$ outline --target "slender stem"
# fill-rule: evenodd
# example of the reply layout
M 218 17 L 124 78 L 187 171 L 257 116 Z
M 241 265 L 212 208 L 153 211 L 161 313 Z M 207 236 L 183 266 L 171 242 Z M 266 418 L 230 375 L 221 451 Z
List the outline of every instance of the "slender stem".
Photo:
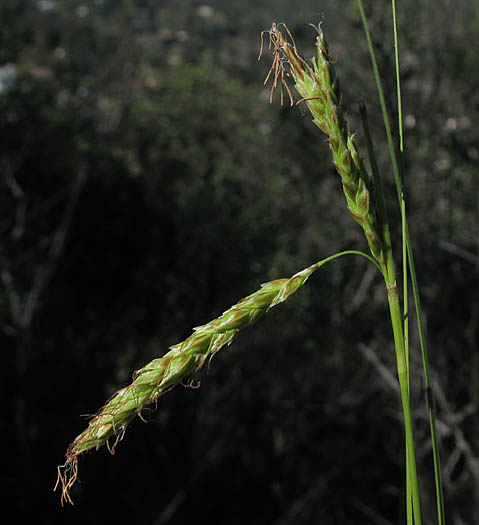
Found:
M 404 318 L 404 332 L 394 324 L 402 325 L 403 321 L 398 302 L 396 306 L 397 295 L 392 247 L 381 179 L 378 169 L 374 147 L 371 136 L 366 106 L 363 100 L 359 108 L 373 177 L 375 189 L 375 198 L 382 227 L 382 232 L 386 255 L 387 267 L 385 275 L 394 333 L 398 367 L 399 382 L 403 381 L 400 363 L 404 362 L 405 389 L 407 396 L 406 403 L 403 394 L 403 385 L 401 384 L 401 394 L 403 401 L 403 406 L 409 407 L 410 390 L 409 385 L 409 359 L 406 335 L 407 325 L 406 318 Z M 406 436 L 406 501 L 407 523 L 413 525 L 411 502 L 412 498 L 412 485 L 417 482 L 416 469 L 411 467 L 415 461 L 414 456 L 411 456 L 411 442 Z M 393 287 L 396 299 L 389 299 Z M 402 345 L 403 350 L 399 349 L 398 345 Z M 414 455 L 414 445 L 412 451 Z
M 434 470 L 436 490 L 438 521 L 438 525 L 445 525 L 445 510 L 440 460 L 436 424 L 436 412 L 429 371 L 428 357 L 424 327 L 422 315 L 421 303 L 413 254 L 408 228 L 407 227 L 408 253 L 408 259 L 414 299 L 417 318 L 425 381 L 426 389 L 426 398 L 427 402 L 433 454 Z
M 407 247 L 407 235 L 406 237 L 407 228 L 405 202 L 404 197 L 401 201 L 402 242 L 402 254 L 403 276 L 403 290 L 404 336 L 407 372 L 407 380 L 409 396 L 410 396 L 410 362 L 409 337 L 408 282 L 408 270 Z M 408 454 L 406 454 L 406 504 L 407 520 L 412 523 L 412 513 L 413 515 L 412 504 L 411 475 Z
M 400 83 L 399 53 L 399 44 L 397 26 L 397 22 L 395 0 L 391 0 L 392 4 L 393 31 L 394 35 L 395 62 L 396 76 L 397 96 L 398 112 L 398 125 L 400 141 L 400 152 L 404 151 L 403 137 L 402 116 L 402 101 Z
M 439 525 L 445 525 L 444 497 L 436 425 L 435 421 L 436 417 L 432 391 L 430 382 L 427 351 L 422 319 L 422 313 L 418 285 L 416 276 L 412 246 L 406 217 L 404 217 L 404 226 L 403 231 L 406 237 L 409 270 L 412 284 L 417 321 L 418 325 L 428 405 L 431 439 L 433 452 L 435 483 Z M 357 0 L 370 55 L 382 111 L 391 159 L 399 204 L 401 210 L 404 198 L 403 187 L 400 179 L 398 165 L 393 144 L 391 130 L 377 64 L 366 18 L 361 0 Z
M 403 191 L 401 201 L 401 220 L 402 242 L 403 293 L 404 333 L 407 373 L 407 379 L 409 394 L 410 392 L 410 354 L 409 349 L 408 286 L 408 270 L 406 224 L 406 208 L 404 195 Z M 396 7 L 395 0 L 391 0 L 392 4 L 393 33 L 394 37 L 395 62 L 396 82 L 396 92 L 398 117 L 399 145 L 400 168 L 401 180 L 404 180 L 403 162 L 404 146 L 404 141 L 402 120 L 402 101 L 400 77 L 399 56 L 399 43 L 397 25 Z M 407 481 L 406 490 L 406 509 L 408 522 L 412 522 L 411 494 L 409 464 L 408 458 L 406 458 Z
M 376 260 L 371 256 L 364 252 L 357 250 L 347 250 L 345 251 L 339 252 L 319 261 L 315 266 L 318 268 L 335 259 L 341 257 L 345 255 L 358 255 L 363 257 L 367 259 L 374 264 L 381 274 L 383 275 L 383 270 Z
M 388 297 L 395 344 L 397 365 L 403 411 L 406 441 L 406 466 L 413 505 L 414 525 L 422 525 L 421 516 L 419 492 L 414 443 L 408 384 L 407 379 L 407 373 L 406 356 L 404 350 L 404 340 L 402 316 L 397 291 L 397 286 L 395 282 L 391 285 L 387 281 Z M 411 517 L 408 513 L 407 518 L 409 524 Z
M 406 351 L 408 378 L 408 385 L 410 384 L 409 357 L 408 310 L 408 272 L 407 249 L 407 234 L 406 211 L 404 189 L 401 193 L 401 200 L 400 204 L 402 237 L 402 254 L 403 276 L 403 299 L 405 349 Z M 403 160 L 404 148 L 404 142 L 402 118 L 402 102 L 400 76 L 399 55 L 399 46 L 396 11 L 395 0 L 392 0 L 392 6 L 393 30 L 394 38 L 395 60 L 397 104 L 398 108 L 398 128 L 400 141 L 399 148 L 400 166 L 399 164 L 400 180 L 404 180 Z
M 375 192 L 375 202 L 377 203 L 380 220 L 383 227 L 383 240 L 385 245 L 386 253 L 392 253 L 390 233 L 383 195 L 382 182 L 379 174 L 374 147 L 371 136 L 365 101 L 361 101 L 359 108 L 362 120 L 363 129 L 367 147 L 374 182 Z M 406 507 L 407 523 L 412 525 L 413 521 L 412 514 L 412 506 L 411 475 L 409 450 L 406 444 Z M 404 338 L 406 365 L 406 375 L 408 390 L 408 396 L 410 396 L 409 369 L 409 355 L 408 334 L 407 311 L 407 302 L 405 299 L 404 312 Z M 403 259 L 405 245 L 403 242 Z
M 434 476 L 436 485 L 438 521 L 440 525 L 445 524 L 445 515 L 443 491 L 436 427 L 436 417 L 430 384 L 428 360 L 426 348 L 426 340 L 422 321 L 421 304 L 419 296 L 419 288 L 417 282 L 416 273 L 406 217 L 406 205 L 403 191 L 402 193 L 401 208 L 403 248 L 404 300 L 404 334 L 406 346 L 407 361 L 409 365 L 409 346 L 407 307 L 407 263 L 408 261 L 413 283 L 413 291 L 418 319 L 418 323 L 421 345 L 421 349 L 423 356 L 424 374 L 426 378 L 427 398 L 429 417 L 429 424 L 431 431 L 434 465 Z M 403 172 L 404 137 L 402 113 L 401 81 L 399 63 L 399 43 L 397 27 L 396 8 L 396 0 L 391 0 L 392 4 L 394 39 L 394 44 L 396 67 L 396 87 L 398 110 L 399 148 L 399 153 L 401 162 L 399 167 L 402 174 Z M 409 366 L 408 367 L 408 385 L 409 383 Z M 410 254 L 408 259 L 406 253 Z

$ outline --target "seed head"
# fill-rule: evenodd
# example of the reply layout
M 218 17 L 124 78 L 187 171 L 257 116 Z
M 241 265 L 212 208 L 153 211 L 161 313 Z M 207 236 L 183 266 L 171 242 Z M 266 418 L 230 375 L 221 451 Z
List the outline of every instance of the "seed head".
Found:
M 231 344 L 240 329 L 252 324 L 272 308 L 285 300 L 299 289 L 320 265 L 319 263 L 309 267 L 290 278 L 275 280 L 267 283 L 254 293 L 242 299 L 219 317 L 204 325 L 196 327 L 191 335 L 182 342 L 171 347 L 169 352 L 162 357 L 154 360 L 133 374 L 131 385 L 119 390 L 90 421 L 88 426 L 68 447 L 65 464 L 58 467 L 58 476 L 55 488 L 61 487 L 61 502 L 73 503 L 70 494 L 71 489 L 78 477 L 78 456 L 91 449 L 98 449 L 105 444 L 112 455 L 115 453 L 115 448 L 123 438 L 128 424 L 149 405 L 156 402 L 159 397 L 180 383 L 188 384 L 188 378 L 202 367 L 204 363 L 224 346 Z
M 354 219 L 362 226 L 371 251 L 380 265 L 384 265 L 381 230 L 378 226 L 375 205 L 370 196 L 370 178 L 358 153 L 340 104 L 341 96 L 339 78 L 336 73 L 324 34 L 320 26 L 315 27 L 318 33 L 316 40 L 317 55 L 309 63 L 303 59 L 299 53 L 292 34 L 284 24 L 273 24 L 269 32 L 269 47 L 273 53 L 273 62 L 265 80 L 265 84 L 273 77 L 270 95 L 271 102 L 275 90 L 281 81 L 281 103 L 283 103 L 283 90 L 287 90 L 292 106 L 294 102 L 287 80 L 290 76 L 294 81 L 294 86 L 300 97 L 295 104 L 305 104 L 313 117 L 313 123 L 328 136 L 334 164 L 341 179 L 348 207 Z M 260 56 L 263 50 L 263 34 Z M 280 26 L 284 29 L 285 33 L 280 30 Z

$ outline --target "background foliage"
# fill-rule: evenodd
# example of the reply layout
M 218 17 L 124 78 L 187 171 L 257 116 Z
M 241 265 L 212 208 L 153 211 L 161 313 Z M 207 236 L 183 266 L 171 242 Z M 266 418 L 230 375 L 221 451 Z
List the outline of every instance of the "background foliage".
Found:
M 325 141 L 299 110 L 270 105 L 262 81 L 270 65 L 256 62 L 260 31 L 275 21 L 286 21 L 306 56 L 313 53 L 314 33 L 307 25 L 323 20 L 342 80 L 345 106 L 355 130 L 360 131 L 355 104 L 364 95 L 370 108 L 384 176 L 390 173 L 378 106 L 355 2 L 282 1 L 106 0 L 3 0 L 0 7 L 0 209 L 0 323 L 5 375 L 2 385 L 5 466 L 0 471 L 0 493 L 19 520 L 41 523 L 109 523 L 121 519 L 143 524 L 185 523 L 193 519 L 223 524 L 398 523 L 403 512 L 403 448 L 392 341 L 382 286 L 364 260 L 342 260 L 320 271 L 305 289 L 222 352 L 201 376 L 201 390 L 178 389 L 161 400 L 148 425 L 134 423 L 113 460 L 105 450 L 82 459 L 75 508 L 61 509 L 52 488 L 67 445 L 85 425 L 78 415 L 94 412 L 138 368 L 270 278 L 284 277 L 338 250 L 365 247 L 361 232 L 344 209 L 343 199 Z M 405 167 L 410 219 L 424 304 L 439 419 L 448 519 L 453 524 L 472 523 L 479 507 L 478 419 L 479 361 L 477 350 L 477 228 L 479 67 L 477 48 L 478 12 L 468 1 L 412 2 L 399 2 L 406 133 Z M 419 378 L 412 384 L 426 524 L 435 522 L 433 479 L 423 387 Z M 395 109 L 391 26 L 385 3 L 367 2 L 392 114 Z M 411 333 L 414 364 L 420 369 L 416 334 Z M 391 177 L 387 190 L 395 204 Z

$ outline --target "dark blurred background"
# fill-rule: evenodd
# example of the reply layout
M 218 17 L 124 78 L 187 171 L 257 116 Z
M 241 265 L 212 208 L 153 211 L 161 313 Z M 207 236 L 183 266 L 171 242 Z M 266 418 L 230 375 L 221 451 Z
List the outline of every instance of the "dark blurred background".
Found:
M 67 446 L 87 423 L 80 415 L 94 413 L 116 389 L 127 384 L 133 371 L 189 335 L 192 327 L 207 322 L 267 280 L 287 276 L 341 249 L 367 249 L 361 231 L 349 216 L 325 139 L 300 109 L 270 105 L 263 80 L 270 66 L 270 54 L 257 63 L 260 31 L 277 22 L 287 22 L 305 56 L 313 56 L 315 31 L 308 24 L 322 22 L 342 81 L 343 100 L 352 128 L 361 134 L 356 105 L 361 96 L 367 101 L 390 204 L 396 201 L 378 102 L 355 1 L 217 0 L 2 0 L 0 4 L 0 337 L 4 368 L 0 494 L 17 523 L 130 523 L 159 525 L 201 522 L 228 524 L 397 524 L 404 519 L 404 455 L 399 396 L 395 380 L 395 359 L 383 285 L 372 267 L 359 258 L 342 259 L 318 272 L 301 291 L 222 351 L 200 375 L 201 389 L 178 388 L 160 401 L 148 424 L 135 420 L 113 458 L 106 449 L 80 457 L 80 482 L 72 492 L 76 506 L 62 509 L 53 486 Z M 455 525 L 476 523 L 479 495 L 478 428 L 479 360 L 477 349 L 477 238 L 479 77 L 478 10 L 472 1 L 403 1 L 399 5 L 406 152 L 404 157 L 411 232 L 416 252 L 437 408 L 448 522 Z M 416 329 L 411 328 L 412 392 L 425 524 L 435 523 L 435 500 L 427 416 Z M 389 2 L 366 2 L 392 117 L 396 122 L 395 85 Z M 398 212 L 391 206 L 392 221 L 398 225 Z

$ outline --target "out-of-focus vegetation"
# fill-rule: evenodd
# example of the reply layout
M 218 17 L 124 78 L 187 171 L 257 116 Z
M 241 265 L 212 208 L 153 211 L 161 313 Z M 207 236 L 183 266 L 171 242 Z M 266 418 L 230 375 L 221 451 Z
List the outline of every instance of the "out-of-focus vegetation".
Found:
M 148 425 L 134 424 L 112 460 L 106 450 L 83 459 L 75 507 L 61 510 L 52 489 L 67 444 L 85 425 L 78 415 L 94 412 L 135 370 L 267 280 L 286 276 L 340 249 L 365 248 L 360 230 L 345 211 L 342 193 L 323 138 L 299 110 L 270 105 L 262 81 L 270 64 L 256 62 L 260 31 L 275 21 L 287 21 L 302 48 L 313 53 L 314 33 L 307 25 L 323 20 L 342 81 L 344 104 L 357 132 L 356 101 L 364 95 L 373 119 L 383 175 L 390 173 L 376 96 L 355 2 L 218 1 L 3 0 L 0 6 L 0 200 L 0 322 L 5 378 L 2 382 L 5 467 L 1 468 L 0 491 L 19 522 L 54 523 L 106 523 L 123 520 L 141 524 L 185 523 L 193 519 L 225 524 L 398 523 L 403 513 L 403 441 L 394 371 L 394 352 L 383 291 L 373 269 L 360 260 L 342 260 L 318 272 L 305 289 L 222 352 L 201 376 L 200 390 L 180 389 L 162 398 Z M 452 524 L 473 523 L 478 511 L 478 435 L 479 359 L 477 349 L 477 240 L 479 67 L 477 11 L 469 1 L 401 2 L 399 15 L 406 135 L 405 169 L 411 231 L 416 251 L 438 412 L 448 520 Z M 423 386 L 419 379 L 412 383 L 425 523 L 434 523 L 435 503 Z M 371 24 L 393 116 L 395 105 L 391 24 L 388 9 L 370 1 Z M 413 367 L 420 368 L 416 331 L 411 333 Z M 389 179 L 390 203 L 397 202 Z

